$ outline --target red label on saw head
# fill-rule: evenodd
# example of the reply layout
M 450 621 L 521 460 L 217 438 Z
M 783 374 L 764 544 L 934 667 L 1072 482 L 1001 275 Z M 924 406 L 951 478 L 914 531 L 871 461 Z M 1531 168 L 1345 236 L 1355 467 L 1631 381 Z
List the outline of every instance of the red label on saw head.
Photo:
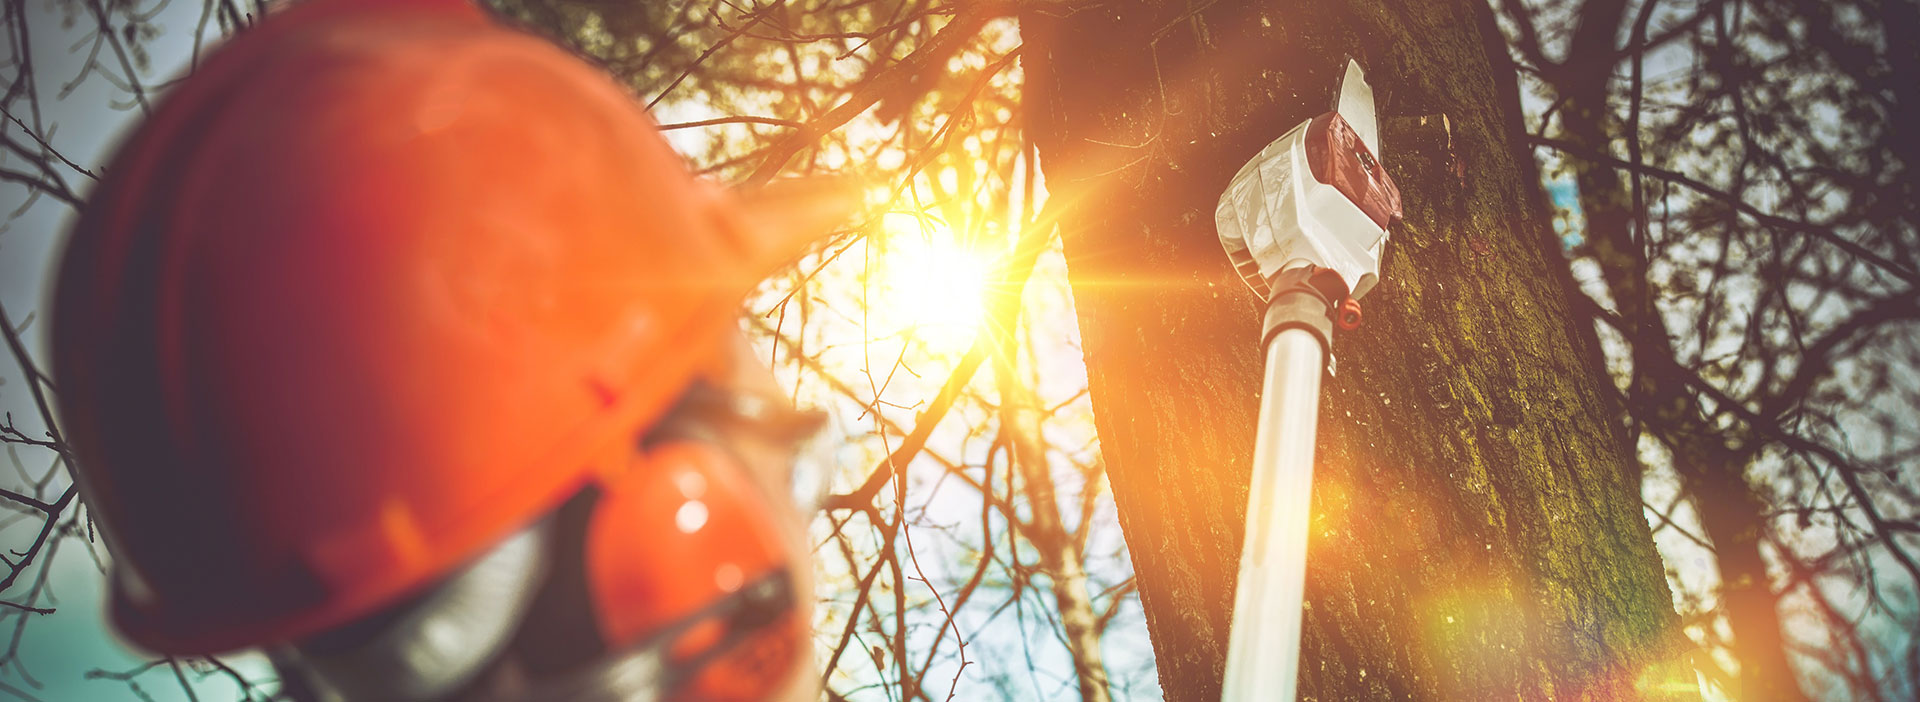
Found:
M 1305 138 L 1305 149 L 1310 170 L 1315 179 L 1336 188 L 1383 229 L 1402 216 L 1400 196 L 1396 187 L 1379 162 L 1347 121 L 1336 112 L 1329 112 L 1316 117 L 1309 126 Z

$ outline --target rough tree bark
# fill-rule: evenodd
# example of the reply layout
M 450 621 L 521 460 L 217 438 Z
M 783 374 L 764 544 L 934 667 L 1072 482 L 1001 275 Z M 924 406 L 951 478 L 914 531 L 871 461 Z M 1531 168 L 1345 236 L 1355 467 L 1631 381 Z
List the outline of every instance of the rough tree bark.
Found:
M 1674 614 L 1592 328 L 1570 307 L 1571 286 L 1521 134 L 1514 72 L 1486 6 L 1471 0 L 1389 3 L 1378 0 L 1244 0 L 1167 4 L 1120 1 L 1083 5 L 1034 5 L 1021 15 L 1029 117 L 1052 196 L 1066 205 L 1062 223 L 1098 427 L 1168 700 L 1217 700 L 1227 640 L 1259 386 L 1258 305 L 1229 267 L 1212 227 L 1215 200 L 1244 159 L 1294 124 L 1326 109 L 1347 55 L 1365 63 L 1383 114 L 1384 159 L 1406 198 L 1407 217 L 1387 249 L 1383 282 L 1366 301 L 1367 325 L 1336 340 L 1337 371 L 1323 391 L 1302 672 L 1302 699 L 1638 699 L 1688 695 L 1695 678 L 1682 662 Z

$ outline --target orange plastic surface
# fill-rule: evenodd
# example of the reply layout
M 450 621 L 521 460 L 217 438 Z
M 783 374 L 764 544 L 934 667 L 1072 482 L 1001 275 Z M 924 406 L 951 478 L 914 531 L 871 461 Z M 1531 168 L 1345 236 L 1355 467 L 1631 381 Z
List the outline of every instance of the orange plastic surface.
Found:
M 276 14 L 240 36 L 176 89 L 119 152 L 67 251 L 56 292 L 53 341 L 64 423 L 77 450 L 82 488 L 116 555 L 115 621 L 134 643 L 168 654 L 208 653 L 303 636 L 346 622 L 428 583 L 553 507 L 620 456 L 681 391 L 732 324 L 738 300 L 762 277 L 798 254 L 818 231 L 751 228 L 721 191 L 695 181 L 627 92 L 592 67 L 544 41 L 501 26 L 463 1 L 314 0 Z

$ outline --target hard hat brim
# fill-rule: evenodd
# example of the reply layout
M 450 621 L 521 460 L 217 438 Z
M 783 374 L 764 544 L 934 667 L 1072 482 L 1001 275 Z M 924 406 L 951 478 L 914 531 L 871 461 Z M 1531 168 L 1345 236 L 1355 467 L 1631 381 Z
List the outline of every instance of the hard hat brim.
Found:
M 861 205 L 862 192 L 855 178 L 839 176 L 814 176 L 779 180 L 760 186 L 731 189 L 722 195 L 723 206 L 730 211 L 734 226 L 743 229 L 744 238 L 755 243 L 746 272 L 755 277 L 755 284 L 793 263 L 818 244 L 849 230 L 849 225 Z

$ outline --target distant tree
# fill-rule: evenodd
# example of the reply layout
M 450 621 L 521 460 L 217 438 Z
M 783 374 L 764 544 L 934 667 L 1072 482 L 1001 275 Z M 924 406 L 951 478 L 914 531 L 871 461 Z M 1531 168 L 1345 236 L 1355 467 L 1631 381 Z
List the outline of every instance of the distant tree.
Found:
M 1602 325 L 1648 474 L 1676 484 L 1648 508 L 1675 544 L 1709 555 L 1712 577 L 1682 592 L 1690 630 L 1733 670 L 1701 660 L 1720 689 L 1743 700 L 1912 699 L 1920 689 L 1920 599 L 1917 470 L 1920 343 L 1920 141 L 1911 130 L 1920 114 L 1920 85 L 1910 73 L 1920 55 L 1920 6 L 1908 0 L 1853 2 L 1593 0 L 1576 3 L 1503 1 L 1513 53 L 1550 106 L 1531 116 L 1528 140 L 1576 187 L 1576 207 L 1567 227 L 1587 295 L 1580 307 Z

